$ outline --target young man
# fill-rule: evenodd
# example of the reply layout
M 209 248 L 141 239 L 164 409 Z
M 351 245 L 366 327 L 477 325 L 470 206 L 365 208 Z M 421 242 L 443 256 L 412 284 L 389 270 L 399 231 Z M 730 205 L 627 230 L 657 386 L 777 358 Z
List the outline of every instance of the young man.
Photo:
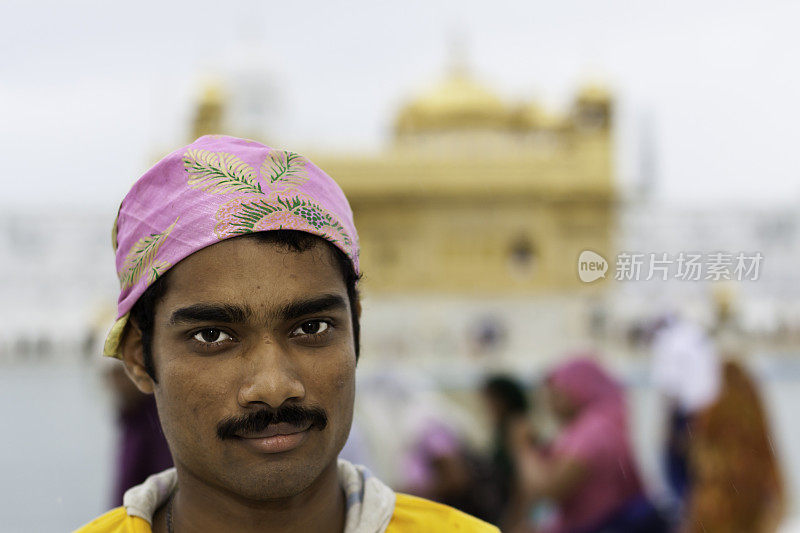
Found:
M 352 421 L 359 332 L 358 241 L 348 201 L 334 181 L 302 156 L 233 137 L 206 136 L 162 159 L 136 183 L 121 204 L 113 238 L 121 287 L 117 321 L 108 336 L 104 354 L 122 359 L 130 377 L 141 391 L 153 394 L 175 466 L 126 492 L 123 504 L 83 527 L 80 532 L 316 532 L 497 531 L 494 527 L 449 507 L 394 492 L 362 468 L 336 458 L 346 441 Z

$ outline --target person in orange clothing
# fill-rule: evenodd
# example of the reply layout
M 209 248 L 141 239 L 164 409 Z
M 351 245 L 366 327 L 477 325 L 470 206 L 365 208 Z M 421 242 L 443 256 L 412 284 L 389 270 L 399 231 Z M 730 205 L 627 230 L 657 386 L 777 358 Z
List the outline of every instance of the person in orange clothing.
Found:
M 786 509 L 786 498 L 778 460 L 771 441 L 767 414 L 756 383 L 742 363 L 729 359 L 723 363 L 721 391 L 715 401 L 697 417 L 694 424 L 690 452 L 690 466 L 695 482 L 689 499 L 687 515 L 682 532 L 735 532 L 772 533 L 778 530 Z
M 246 140 L 223 136 L 206 136 L 164 157 L 135 184 L 120 206 L 113 238 L 121 287 L 117 321 L 107 338 L 104 354 L 121 359 L 129 376 L 141 391 L 153 395 L 175 467 L 155 475 L 125 493 L 122 505 L 78 529 L 83 533 L 140 532 L 390 532 L 459 531 L 463 533 L 497 532 L 497 528 L 452 508 L 391 490 L 366 469 L 337 458 L 350 432 L 355 394 L 355 371 L 359 353 L 358 240 L 348 203 L 337 183 L 304 157 Z

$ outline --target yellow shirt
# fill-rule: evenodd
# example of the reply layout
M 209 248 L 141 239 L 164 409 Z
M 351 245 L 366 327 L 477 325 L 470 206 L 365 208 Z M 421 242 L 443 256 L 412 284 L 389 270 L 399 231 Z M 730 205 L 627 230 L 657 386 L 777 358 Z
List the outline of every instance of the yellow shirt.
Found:
M 385 533 L 402 533 L 458 531 L 460 533 L 495 533 L 500 532 L 496 527 L 448 506 L 397 492 L 394 511 Z M 151 525 L 142 518 L 128 515 L 124 507 L 118 507 L 99 517 L 76 531 L 76 533 L 152 533 Z

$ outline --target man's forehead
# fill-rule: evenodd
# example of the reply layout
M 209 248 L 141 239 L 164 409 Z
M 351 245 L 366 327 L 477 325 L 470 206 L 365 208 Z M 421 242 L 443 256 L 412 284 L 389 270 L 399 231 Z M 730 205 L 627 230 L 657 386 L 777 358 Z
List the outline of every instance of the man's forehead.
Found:
M 201 304 L 221 306 L 237 306 L 249 316 L 267 318 L 278 316 L 287 307 L 300 302 L 323 298 L 334 294 L 346 298 L 347 293 L 342 274 L 331 251 L 326 246 L 315 245 L 303 251 L 292 250 L 283 245 L 246 238 L 237 238 L 215 244 L 197 252 L 174 267 L 169 274 L 168 287 L 163 301 L 169 309 Z
M 329 273 L 331 278 L 341 277 L 334 254 L 329 246 L 312 241 L 310 245 L 300 250 L 293 249 L 285 244 L 259 240 L 249 235 L 219 242 L 198 251 L 178 263 L 172 270 L 171 277 L 177 278 L 177 283 L 186 282 L 193 285 L 197 281 L 216 281 L 241 280 L 250 281 L 257 285 L 262 285 L 274 279 L 313 281 L 324 281 Z

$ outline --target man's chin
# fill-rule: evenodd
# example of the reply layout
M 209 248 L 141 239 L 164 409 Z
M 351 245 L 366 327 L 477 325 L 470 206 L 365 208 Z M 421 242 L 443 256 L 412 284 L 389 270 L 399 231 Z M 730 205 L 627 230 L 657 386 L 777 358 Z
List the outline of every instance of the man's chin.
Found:
M 265 502 L 272 500 L 277 500 L 295 497 L 306 491 L 319 479 L 324 467 L 320 468 L 313 465 L 304 464 L 294 468 L 283 467 L 279 468 L 264 467 L 245 472 L 233 479 L 227 479 L 227 488 L 241 497 L 252 500 Z M 269 465 L 274 467 L 279 465 Z
M 227 461 L 217 477 L 217 482 L 227 490 L 245 498 L 257 501 L 264 501 L 294 497 L 309 489 L 329 466 L 336 467 L 336 456 L 331 459 L 318 457 L 305 453 L 298 453 L 305 447 L 300 447 L 285 453 L 258 454 L 243 448 L 244 455 L 236 453 L 239 460 Z

